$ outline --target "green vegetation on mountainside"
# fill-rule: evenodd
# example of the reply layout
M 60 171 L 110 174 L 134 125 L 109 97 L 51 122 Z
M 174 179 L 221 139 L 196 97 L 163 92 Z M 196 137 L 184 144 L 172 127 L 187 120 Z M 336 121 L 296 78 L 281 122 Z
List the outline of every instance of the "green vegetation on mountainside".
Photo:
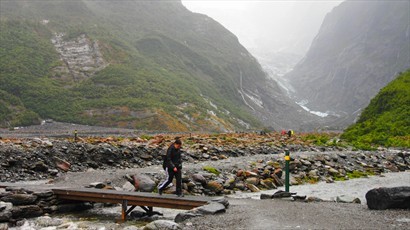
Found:
M 0 66 L 0 84 L 2 107 L 7 109 L 6 113 L 2 113 L 2 126 L 8 125 L 12 126 L 27 125 L 39 123 L 40 116 L 45 118 L 52 117 L 58 117 L 63 115 L 68 109 L 72 107 L 70 101 L 70 93 L 60 86 L 51 81 L 48 77 L 50 69 L 58 63 L 58 57 L 52 45 L 41 37 L 39 33 L 44 32 L 41 26 L 22 21 L 0 21 L 0 55 L 1 59 Z
M 1 92 L 0 117 L 5 120 L 0 126 L 16 126 L 34 124 L 41 119 L 49 118 L 60 121 L 94 125 L 100 125 L 147 129 L 187 131 L 192 130 L 219 130 L 210 119 L 209 111 L 214 111 L 217 116 L 216 121 L 228 128 L 241 127 L 238 118 L 254 126 L 259 127 L 259 122 L 251 116 L 245 105 L 238 95 L 238 81 L 239 71 L 249 76 L 264 76 L 257 63 L 251 57 L 243 57 L 245 50 L 237 41 L 235 37 L 218 24 L 201 15 L 192 14 L 176 2 L 153 2 L 127 1 L 120 4 L 107 1 L 36 1 L 30 2 L 2 1 L 0 19 L 0 88 Z M 84 35 L 94 41 L 98 41 L 104 58 L 108 65 L 104 69 L 85 79 L 74 81 L 67 78 L 58 78 L 54 68 L 64 65 L 50 40 L 55 33 L 65 33 L 64 40 L 69 40 Z M 20 101 L 18 109 L 5 99 L 14 97 Z M 13 115 L 18 111 L 24 111 L 30 115 L 20 119 Z
M 342 137 L 353 143 L 356 147 L 363 148 L 369 148 L 374 145 L 405 147 L 410 147 L 410 69 L 406 72 L 401 74 L 393 81 L 381 90 L 376 97 L 372 99 L 368 107 L 364 110 L 356 124 L 349 127 L 344 133 Z

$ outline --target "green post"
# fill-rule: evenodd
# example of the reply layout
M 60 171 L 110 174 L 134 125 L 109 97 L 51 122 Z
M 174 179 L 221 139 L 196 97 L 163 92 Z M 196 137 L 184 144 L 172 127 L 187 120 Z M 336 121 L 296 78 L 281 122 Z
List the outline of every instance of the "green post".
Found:
M 75 130 L 74 133 L 74 141 L 77 142 L 77 130 Z
M 285 174 L 286 172 L 285 177 L 285 191 L 288 192 L 289 192 L 289 163 L 290 161 L 289 150 L 285 150 Z

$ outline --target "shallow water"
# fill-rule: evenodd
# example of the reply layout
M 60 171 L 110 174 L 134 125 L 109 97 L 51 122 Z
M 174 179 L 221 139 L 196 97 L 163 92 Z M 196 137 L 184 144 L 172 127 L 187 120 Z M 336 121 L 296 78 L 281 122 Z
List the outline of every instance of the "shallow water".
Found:
M 334 200 L 338 196 L 346 195 L 359 198 L 362 204 L 366 204 L 365 196 L 368 191 L 375 188 L 382 187 L 410 186 L 410 170 L 405 172 L 391 173 L 382 174 L 382 176 L 373 176 L 366 178 L 351 179 L 347 181 L 339 181 L 332 183 L 321 182 L 316 184 L 308 184 L 304 185 L 290 186 L 290 192 L 295 192 L 299 195 L 304 196 L 312 196 L 320 198 L 324 200 Z M 274 190 L 268 190 L 256 193 L 239 193 L 228 196 L 234 198 L 246 198 L 259 199 L 261 193 L 272 194 L 279 190 L 285 190 L 284 186 Z

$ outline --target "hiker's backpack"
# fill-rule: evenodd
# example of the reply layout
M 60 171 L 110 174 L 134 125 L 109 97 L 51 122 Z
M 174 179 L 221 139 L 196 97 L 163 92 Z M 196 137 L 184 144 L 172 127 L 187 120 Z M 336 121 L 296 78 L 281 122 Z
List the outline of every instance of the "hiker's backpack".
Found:
M 164 171 L 166 169 L 167 165 L 166 159 L 168 148 L 163 156 L 162 155 L 163 161 L 163 166 L 162 164 Z M 173 152 L 171 152 L 171 159 L 173 156 Z

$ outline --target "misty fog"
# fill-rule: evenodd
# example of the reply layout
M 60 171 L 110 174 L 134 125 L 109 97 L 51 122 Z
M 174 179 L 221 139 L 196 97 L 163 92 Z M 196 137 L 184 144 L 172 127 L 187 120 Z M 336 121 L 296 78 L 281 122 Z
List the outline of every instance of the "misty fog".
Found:
M 343 1 L 278 1 L 274 0 L 268 1 L 247 1 L 235 0 L 227 1 L 181 0 L 185 7 L 194 12 L 205 14 L 217 21 L 237 36 L 239 40 L 253 55 L 257 57 L 262 64 L 266 64 L 272 61 L 271 58 L 275 59 L 279 58 L 292 65 L 304 55 L 313 39 L 316 35 L 325 16 L 329 12 Z

